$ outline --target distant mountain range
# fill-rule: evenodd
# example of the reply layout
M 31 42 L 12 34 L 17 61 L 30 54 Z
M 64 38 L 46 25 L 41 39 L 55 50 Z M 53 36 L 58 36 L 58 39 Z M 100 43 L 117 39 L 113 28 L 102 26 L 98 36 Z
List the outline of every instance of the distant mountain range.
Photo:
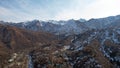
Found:
M 75 20 L 72 19 L 67 21 L 56 21 L 52 20 L 46 21 L 42 21 L 36 20 L 25 22 L 16 23 L 12 22 L 9 23 L 9 22 L 0 21 L 1 24 L 5 24 L 15 26 L 20 28 L 24 28 L 29 30 L 40 31 L 44 31 L 57 34 L 68 34 L 72 33 L 77 34 L 84 32 L 91 29 L 99 29 L 112 28 L 119 27 L 120 25 L 119 23 L 120 19 L 120 15 L 116 15 L 118 16 L 112 16 L 104 18 L 92 19 L 91 19 L 87 21 L 85 19 Z

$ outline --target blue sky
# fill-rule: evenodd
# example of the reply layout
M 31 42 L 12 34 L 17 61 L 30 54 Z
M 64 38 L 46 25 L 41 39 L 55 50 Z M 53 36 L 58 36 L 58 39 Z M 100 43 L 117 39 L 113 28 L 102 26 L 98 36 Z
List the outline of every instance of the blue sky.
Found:
M 32 20 L 36 19 L 41 20 L 60 20 L 77 19 L 83 18 L 87 19 L 94 18 L 99 18 L 103 17 L 112 16 L 120 14 L 120 0 L 0 0 L 0 20 L 7 21 L 17 22 L 24 21 Z

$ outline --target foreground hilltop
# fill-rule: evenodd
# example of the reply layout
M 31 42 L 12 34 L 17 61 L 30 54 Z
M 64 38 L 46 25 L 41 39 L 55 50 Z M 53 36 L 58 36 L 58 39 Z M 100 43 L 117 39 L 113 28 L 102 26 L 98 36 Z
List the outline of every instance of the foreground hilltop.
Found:
M 1 25 L 0 23 L 0 59 L 3 59 L 1 60 L 0 61 L 0 66 L 2 66 L 2 68 L 8 64 L 10 63 L 8 62 L 11 57 L 14 53 L 22 53 L 20 52 L 24 53 L 23 52 L 27 55 L 28 55 L 28 52 L 33 49 L 44 44 L 48 44 L 51 43 L 52 45 L 52 41 L 57 39 L 56 38 L 54 35 L 53 35 L 49 33 L 43 32 L 37 32 L 25 30 L 14 27 L 13 27 L 6 25 Z

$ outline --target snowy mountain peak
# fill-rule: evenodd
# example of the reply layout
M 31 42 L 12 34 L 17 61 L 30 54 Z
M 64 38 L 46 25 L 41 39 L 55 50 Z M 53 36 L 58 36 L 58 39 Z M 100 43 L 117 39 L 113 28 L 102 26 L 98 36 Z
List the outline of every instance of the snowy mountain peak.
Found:
M 87 20 L 80 18 L 82 19 L 79 19 L 80 22 L 86 22 Z

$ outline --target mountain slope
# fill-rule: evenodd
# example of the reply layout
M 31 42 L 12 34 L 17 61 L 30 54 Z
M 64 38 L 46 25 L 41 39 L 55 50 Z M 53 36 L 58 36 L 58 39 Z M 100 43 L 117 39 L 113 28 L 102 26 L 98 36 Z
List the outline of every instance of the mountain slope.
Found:
M 5 25 L 1 25 L 0 23 L 0 59 L 3 59 L 1 60 L 0 61 L 0 67 L 3 68 L 3 67 L 9 65 L 7 66 L 12 68 L 13 67 L 18 63 L 14 63 L 16 62 L 12 61 L 14 57 L 12 58 L 12 54 L 14 56 L 14 52 L 16 56 L 17 55 L 21 55 L 23 56 L 20 56 L 25 58 L 28 57 L 24 55 L 28 55 L 28 52 L 37 47 L 47 44 L 51 43 L 52 45 L 52 41 L 55 40 L 56 40 L 56 36 L 53 35 L 49 33 L 43 32 L 36 32 L 20 29 L 18 28 Z M 20 59 L 22 60 L 21 63 L 25 61 L 26 63 L 27 64 L 28 59 L 27 61 L 27 59 Z M 19 58 L 20 58 L 20 57 L 16 57 Z M 15 61 L 17 62 L 17 60 Z M 12 63 L 12 67 L 11 65 Z M 24 65 L 26 66 L 28 65 L 26 65 Z
M 77 34 L 67 36 L 63 36 L 61 39 L 62 42 L 59 43 L 54 46 L 47 45 L 41 49 L 42 48 L 36 48 L 38 49 L 34 50 L 30 53 L 31 59 L 33 62 L 32 63 L 33 67 L 38 68 L 42 67 L 59 68 L 59 67 L 64 68 L 68 67 L 71 68 L 119 68 L 120 66 L 120 58 L 119 60 L 120 54 L 120 48 L 119 44 L 120 44 L 119 36 L 118 29 L 104 29 L 100 30 L 89 30 L 83 33 L 79 34 L 75 35 Z M 69 40 L 66 42 L 64 41 Z

